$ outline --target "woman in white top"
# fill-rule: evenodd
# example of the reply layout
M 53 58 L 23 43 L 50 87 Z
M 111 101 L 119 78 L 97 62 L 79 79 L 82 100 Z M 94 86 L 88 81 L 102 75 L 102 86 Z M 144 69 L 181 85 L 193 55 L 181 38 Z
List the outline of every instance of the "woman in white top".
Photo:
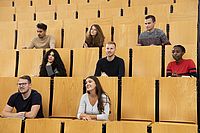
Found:
M 81 98 L 79 107 L 77 117 L 78 119 L 87 120 L 108 120 L 110 112 L 110 100 L 109 96 L 105 93 L 97 77 L 93 76 L 90 76 L 86 78 L 86 82 L 85 84 L 87 93 L 83 94 Z

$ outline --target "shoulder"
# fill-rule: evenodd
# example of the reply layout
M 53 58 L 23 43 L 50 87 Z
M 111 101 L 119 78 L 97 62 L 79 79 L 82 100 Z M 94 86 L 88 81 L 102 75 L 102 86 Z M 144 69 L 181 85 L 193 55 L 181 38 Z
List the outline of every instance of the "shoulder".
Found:
M 11 94 L 10 98 L 15 98 L 19 96 L 20 94 L 21 96 L 20 92 L 16 92 L 16 93 Z
M 172 61 L 168 63 L 168 67 L 169 66 L 176 64 L 176 61 Z
M 109 99 L 108 95 L 104 94 L 102 94 L 101 97 L 103 101 L 109 101 Z
M 123 62 L 125 61 L 121 58 L 117 56 L 115 56 L 115 60 L 120 61 L 118 62 Z
M 164 34 L 164 33 L 161 29 L 155 28 L 154 32 L 158 34 Z
M 88 95 L 86 92 L 85 94 L 84 94 L 81 96 L 81 100 L 85 101 L 87 99 Z
M 195 62 L 191 59 L 184 59 L 184 62 L 189 63 L 195 64 L 193 63 Z
M 41 94 L 37 91 L 33 89 L 31 91 L 31 95 L 33 96 L 37 96 L 41 97 Z
M 145 32 L 142 32 L 139 36 L 140 39 L 147 36 L 148 32 L 147 31 L 143 31 Z
M 97 61 L 99 62 L 103 62 L 107 61 L 106 57 L 102 57 L 104 58 L 101 58 Z

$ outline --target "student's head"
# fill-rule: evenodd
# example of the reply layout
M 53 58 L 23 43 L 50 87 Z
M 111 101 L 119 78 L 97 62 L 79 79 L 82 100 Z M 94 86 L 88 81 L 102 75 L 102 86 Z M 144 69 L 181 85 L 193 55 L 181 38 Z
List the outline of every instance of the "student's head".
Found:
M 43 61 L 44 63 L 45 61 L 45 65 L 47 62 L 54 64 L 60 64 L 58 63 L 62 61 L 60 56 L 58 52 L 54 49 L 49 49 L 51 50 L 48 50 L 44 56 Z
M 186 51 L 184 47 L 181 45 L 175 45 L 172 50 L 172 58 L 173 56 L 174 60 L 179 61 L 183 58 L 182 57 Z
M 98 97 L 98 108 L 99 112 L 103 112 L 104 108 L 103 103 L 104 102 L 102 98 L 102 94 L 106 95 L 108 98 L 110 102 L 110 99 L 109 98 L 103 89 L 97 77 L 95 76 L 88 76 L 86 79 L 85 84 L 87 93 L 89 93 L 89 95 L 92 91 L 96 91 L 95 92 Z
M 106 44 L 106 56 L 109 57 L 113 57 L 115 55 L 116 47 L 116 43 L 111 41 L 107 43 Z
M 86 39 L 85 42 L 90 46 L 103 46 L 103 43 L 105 38 L 103 32 L 101 28 L 98 24 L 95 24 L 91 25 L 91 26 L 86 35 Z
M 47 25 L 43 23 L 38 23 L 37 25 L 37 29 L 38 37 L 41 38 L 42 38 L 46 35 Z
M 154 28 L 156 21 L 155 16 L 151 15 L 149 15 L 145 17 L 145 26 L 147 31 L 152 31 Z
M 89 32 L 91 36 L 95 36 L 100 35 L 98 36 L 103 36 L 103 33 L 101 28 L 98 24 L 94 24 L 92 25 L 91 26 Z
M 31 88 L 31 80 L 30 76 L 26 75 L 19 77 L 17 85 L 18 85 L 18 91 L 22 94 L 24 94 L 28 92 Z

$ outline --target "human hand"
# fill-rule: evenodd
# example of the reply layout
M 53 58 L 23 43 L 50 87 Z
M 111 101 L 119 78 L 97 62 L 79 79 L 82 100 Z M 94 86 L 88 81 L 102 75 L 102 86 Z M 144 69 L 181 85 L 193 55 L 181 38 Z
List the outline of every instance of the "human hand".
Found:
M 20 118 L 24 119 L 25 117 L 25 112 L 18 112 L 17 114 L 16 112 L 16 117 L 19 118 Z
M 83 48 L 88 48 L 88 47 L 87 43 L 84 43 L 83 46 Z
M 108 77 L 108 76 L 104 71 L 103 73 L 102 71 L 101 76 L 105 76 Z
M 49 66 L 53 63 L 48 62 L 47 62 L 46 66 Z

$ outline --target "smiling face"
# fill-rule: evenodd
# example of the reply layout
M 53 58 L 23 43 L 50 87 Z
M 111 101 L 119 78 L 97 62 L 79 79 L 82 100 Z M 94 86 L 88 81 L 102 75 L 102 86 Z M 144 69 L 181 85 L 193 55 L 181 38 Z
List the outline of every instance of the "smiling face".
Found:
M 92 36 L 96 36 L 97 34 L 97 28 L 94 26 L 92 26 L 90 30 L 91 37 Z
M 145 19 L 145 26 L 147 31 L 152 31 L 154 28 L 155 22 L 153 22 L 152 18 L 148 18 L 150 19 Z
M 55 59 L 53 50 L 51 53 L 50 51 L 50 54 L 48 56 L 48 61 L 49 63 L 53 63 Z
M 19 79 L 17 85 L 18 85 L 18 89 L 21 94 L 25 94 L 26 93 L 31 89 L 31 85 L 28 81 L 27 79 Z
M 87 78 L 85 84 L 86 82 L 85 87 L 86 85 L 86 91 L 94 91 L 96 88 L 96 84 L 94 80 L 90 78 Z
M 184 55 L 184 53 L 180 47 L 174 47 L 172 51 L 172 57 L 175 58 L 173 59 L 177 61 L 177 62 L 181 60 L 183 55 Z
M 114 44 L 106 44 L 106 53 L 107 57 L 111 57 L 115 55 L 116 48 Z

